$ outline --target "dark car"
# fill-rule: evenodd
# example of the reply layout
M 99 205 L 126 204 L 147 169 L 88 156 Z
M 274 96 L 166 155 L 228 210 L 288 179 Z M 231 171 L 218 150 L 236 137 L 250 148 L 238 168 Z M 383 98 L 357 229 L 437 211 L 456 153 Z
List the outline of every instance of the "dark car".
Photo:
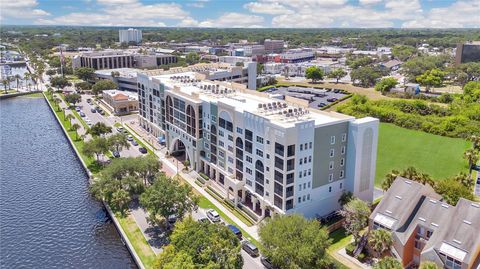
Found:
M 80 111 L 79 114 L 81 117 L 85 117 L 86 116 L 84 112 Z
M 250 256 L 255 257 L 257 257 L 259 255 L 259 251 L 257 247 L 250 242 L 249 241 L 246 241 L 242 242 L 242 249 L 247 252 Z
M 144 154 L 148 153 L 147 149 L 143 147 L 140 147 L 139 150 L 142 154 Z
M 133 146 L 138 146 L 138 144 L 136 140 L 132 140 L 131 143 Z
M 264 266 L 265 268 L 270 269 L 279 269 L 279 267 L 273 265 L 267 257 L 263 257 L 262 255 L 261 260 L 261 262 Z
M 333 102 L 337 101 L 337 98 L 328 98 L 327 101 L 329 102 Z
M 322 102 L 318 104 L 318 107 L 325 107 L 326 105 L 326 104 Z
M 100 109 L 98 112 L 99 113 L 102 115 L 105 115 L 105 112 L 104 111 Z
M 92 99 L 91 98 L 87 98 L 86 101 L 86 102 L 90 104 L 92 101 Z
M 172 225 L 176 223 L 177 219 L 176 215 L 170 215 L 167 219 L 168 223 L 172 224 Z
M 480 179 L 477 179 L 477 184 L 479 184 L 480 186 Z
M 339 93 L 341 91 L 339 89 L 335 89 L 334 92 L 335 93 Z
M 92 113 L 96 113 L 96 111 L 93 107 L 91 110 Z
M 116 158 L 119 158 L 120 157 L 120 153 L 117 151 L 112 151 L 112 155 Z
M 237 236 L 239 240 L 242 240 L 242 232 L 235 226 L 230 224 L 226 226 Z
M 209 219 L 207 217 L 203 217 L 199 219 L 198 218 L 198 222 L 207 223 L 211 223 Z

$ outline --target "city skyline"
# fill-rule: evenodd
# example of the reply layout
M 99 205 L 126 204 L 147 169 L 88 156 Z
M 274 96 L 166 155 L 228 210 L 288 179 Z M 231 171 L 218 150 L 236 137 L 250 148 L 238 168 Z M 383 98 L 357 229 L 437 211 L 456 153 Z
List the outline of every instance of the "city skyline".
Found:
M 296 1 L 250 0 L 221 1 L 213 0 L 167 1 L 133 0 L 98 0 L 66 1 L 22 0 L 13 2 L 0 0 L 2 9 L 0 20 L 1 24 L 38 25 L 74 25 L 87 26 L 186 27 L 250 28 L 478 28 L 480 24 L 480 2 L 472 0 L 403 0 L 399 1 L 385 0 L 300 0 Z

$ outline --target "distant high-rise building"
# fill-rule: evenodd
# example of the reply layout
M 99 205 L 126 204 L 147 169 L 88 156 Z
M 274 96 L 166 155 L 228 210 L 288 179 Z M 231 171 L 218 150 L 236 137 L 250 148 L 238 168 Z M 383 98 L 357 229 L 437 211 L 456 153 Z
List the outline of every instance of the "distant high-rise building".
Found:
M 264 41 L 265 51 L 267 53 L 280 53 L 283 51 L 284 45 L 284 41 L 282 40 L 275 40 L 267 39 Z
M 130 28 L 126 30 L 119 30 L 119 42 L 122 43 L 128 43 L 133 42 L 137 44 L 141 42 L 142 40 L 142 31 L 137 29 Z
M 458 64 L 470 62 L 480 62 L 480 41 L 471 41 L 473 42 L 469 42 L 457 45 L 455 63 Z

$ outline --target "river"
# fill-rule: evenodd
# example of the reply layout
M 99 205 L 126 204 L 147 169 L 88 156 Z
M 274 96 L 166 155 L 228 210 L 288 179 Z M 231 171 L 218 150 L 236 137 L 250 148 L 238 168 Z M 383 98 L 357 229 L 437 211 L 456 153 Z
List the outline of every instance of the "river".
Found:
M 0 268 L 137 268 L 122 242 L 113 224 L 105 220 L 102 205 L 88 194 L 88 178 L 70 146 L 61 129 L 43 98 L 19 97 L 0 101 Z

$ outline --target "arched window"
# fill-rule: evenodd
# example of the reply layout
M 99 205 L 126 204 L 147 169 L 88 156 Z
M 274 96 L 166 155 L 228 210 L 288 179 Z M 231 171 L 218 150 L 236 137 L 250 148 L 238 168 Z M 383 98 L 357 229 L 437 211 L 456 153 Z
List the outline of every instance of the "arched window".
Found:
M 241 138 L 239 137 L 237 137 L 236 142 L 236 147 L 242 149 L 243 149 L 243 142 Z
M 173 123 L 173 102 L 171 97 L 169 96 L 167 96 L 166 99 L 166 118 L 167 122 Z
M 256 169 L 257 170 L 263 173 L 264 171 L 264 167 L 263 163 L 259 160 L 257 160 L 255 165 Z

